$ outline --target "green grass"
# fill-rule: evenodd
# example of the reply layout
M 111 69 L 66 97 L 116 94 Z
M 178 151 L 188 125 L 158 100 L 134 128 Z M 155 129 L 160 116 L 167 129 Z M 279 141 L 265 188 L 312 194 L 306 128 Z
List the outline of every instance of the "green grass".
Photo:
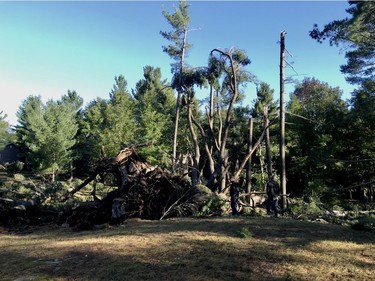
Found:
M 2 281 L 17 280 L 95 281 L 100 280 L 200 280 L 204 281 L 267 280 L 374 280 L 375 258 L 375 233 L 354 230 L 349 227 L 344 226 L 298 221 L 290 219 L 282 219 L 251 217 L 218 217 L 214 218 L 184 218 L 161 221 L 145 221 L 134 219 L 126 221 L 123 225 L 114 227 L 108 226 L 94 231 L 74 232 L 69 229 L 53 226 L 26 229 L 21 233 L 11 233 L 4 229 L 0 229 L 0 275 Z

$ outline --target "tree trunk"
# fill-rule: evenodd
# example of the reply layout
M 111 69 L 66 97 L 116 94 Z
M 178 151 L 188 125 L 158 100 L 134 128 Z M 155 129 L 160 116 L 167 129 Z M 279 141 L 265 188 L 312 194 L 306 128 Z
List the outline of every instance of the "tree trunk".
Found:
M 221 192 L 225 189 L 226 183 L 226 178 L 228 169 L 227 165 L 228 159 L 228 153 L 226 147 L 232 111 L 236 100 L 238 96 L 237 81 L 237 71 L 235 67 L 233 59 L 230 53 L 224 52 L 218 49 L 211 50 L 211 54 L 214 52 L 218 52 L 229 59 L 232 73 L 231 81 L 230 85 L 232 96 L 228 107 L 221 137 L 220 150 L 219 156 L 220 158 L 218 162 L 219 181 L 220 185 L 219 186 L 219 192 Z
M 249 157 L 249 160 L 247 161 L 246 168 L 246 193 L 249 194 L 251 193 L 251 179 L 252 175 L 251 171 L 252 157 Z M 252 149 L 253 129 L 253 119 L 251 116 L 249 119 L 248 133 L 247 146 L 247 151 L 248 155 L 250 153 Z M 248 203 L 251 203 L 251 199 L 249 195 L 248 199 Z
M 183 68 L 184 64 L 186 47 L 187 29 L 186 28 L 184 29 L 183 40 L 181 50 L 181 56 L 179 74 L 179 88 L 177 92 L 177 96 L 175 114 L 174 135 L 173 139 L 172 154 L 172 170 L 175 171 L 177 150 L 177 144 L 178 130 L 179 122 L 180 104 L 181 100 L 182 82 Z
M 180 104 L 180 91 L 178 91 L 177 96 L 175 112 L 174 134 L 173 138 L 172 155 L 172 168 L 173 172 L 175 171 L 176 167 L 176 158 L 177 144 L 178 130 L 179 122 Z
M 194 128 L 192 118 L 193 120 L 192 108 L 191 106 L 192 102 L 190 99 L 190 94 L 188 98 L 188 103 L 187 107 L 188 111 L 188 119 L 189 129 L 192 137 L 194 149 L 193 165 L 192 170 L 192 176 L 191 180 L 192 182 L 192 186 L 195 187 L 199 182 L 200 175 L 199 171 L 200 151 L 199 145 L 196 133 Z
M 266 107 L 265 105 L 263 109 L 264 127 L 266 131 L 265 136 L 266 154 L 267 171 L 268 175 L 268 179 L 269 181 L 272 177 L 272 164 L 271 157 L 272 159 L 271 151 L 271 147 L 269 129 L 268 108 L 267 105 Z
M 280 182 L 282 194 L 285 195 L 286 193 L 286 178 L 285 155 L 285 121 L 284 98 L 284 67 L 285 45 L 285 30 L 280 35 L 280 142 L 279 146 L 280 152 L 280 165 L 281 165 L 280 169 L 281 183 Z M 286 209 L 286 197 L 282 195 L 282 207 Z

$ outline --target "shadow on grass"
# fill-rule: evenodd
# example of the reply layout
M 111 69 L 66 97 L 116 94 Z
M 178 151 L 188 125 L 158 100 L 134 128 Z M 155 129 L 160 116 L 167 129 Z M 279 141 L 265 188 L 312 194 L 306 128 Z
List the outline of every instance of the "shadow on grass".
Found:
M 217 217 L 213 218 L 179 218 L 161 221 L 147 221 L 135 220 L 126 221 L 123 225 L 112 228 L 113 231 L 102 230 L 91 232 L 94 236 L 99 234 L 104 236 L 123 235 L 138 235 L 161 234 L 180 232 L 196 232 L 209 233 L 234 237 L 239 237 L 238 232 L 243 228 L 249 229 L 254 237 L 264 239 L 291 238 L 292 244 L 297 247 L 304 247 L 312 242 L 323 240 L 340 241 L 346 242 L 349 241 L 359 244 L 368 243 L 375 243 L 375 236 L 373 232 L 360 231 L 354 230 L 347 226 L 343 226 L 330 224 L 324 224 L 316 222 L 299 221 L 292 219 L 257 218 L 251 217 Z
M 57 280 L 61 281 L 108 280 L 176 280 L 180 281 L 195 280 L 213 281 L 246 280 L 317 280 L 319 273 L 329 279 L 329 272 L 320 272 L 319 266 L 326 261 L 321 255 L 334 256 L 336 251 L 332 247 L 328 249 L 315 248 L 310 244 L 324 240 L 374 244 L 374 233 L 358 232 L 347 227 L 282 219 L 242 217 L 238 218 L 186 218 L 161 221 L 128 220 L 125 225 L 92 231 L 76 232 L 61 228 L 40 229 L 26 235 L 13 235 L 1 237 L 7 239 L 26 239 L 29 246 L 21 243 L 20 247 L 13 246 L 3 248 L 0 259 L 0 272 L 1 280 Z M 370 255 L 366 260 L 360 255 L 352 255 L 352 249 L 340 249 L 337 265 L 328 263 L 328 268 L 336 266 L 347 266 L 349 258 L 353 259 L 352 265 L 354 272 L 360 269 L 370 273 L 374 266 Z M 252 236 L 247 239 L 240 239 L 238 233 L 244 227 L 250 230 Z M 148 241 L 160 235 L 164 238 L 153 243 L 143 244 L 144 238 Z M 352 273 L 348 273 L 339 280 L 350 280 Z M 126 244 L 127 237 L 139 245 Z M 370 275 L 364 275 L 363 278 L 356 276 L 356 280 L 366 280 Z M 38 252 L 36 250 L 46 244 L 46 249 Z M 108 246 L 104 241 L 112 241 L 114 245 Z M 75 246 L 76 240 L 85 242 Z M 314 267 L 319 268 L 313 272 L 307 272 Z M 193 231 L 195 235 L 184 235 Z M 337 271 L 344 271 L 341 267 Z
M 26 235 L 30 235 L 30 239 L 36 238 L 55 239 L 54 234 L 63 240 L 76 239 L 78 237 L 87 238 L 120 236 L 133 235 L 146 236 L 156 234 L 162 234 L 190 232 L 207 233 L 211 234 L 228 236 L 238 238 L 239 232 L 242 228 L 246 228 L 250 231 L 252 236 L 261 239 L 281 239 L 290 246 L 299 247 L 304 247 L 313 242 L 324 240 L 348 242 L 348 241 L 359 244 L 368 243 L 375 244 L 375 236 L 373 232 L 362 231 L 354 230 L 347 226 L 336 225 L 279 218 L 279 219 L 264 217 L 245 217 L 241 217 L 177 218 L 162 221 L 133 219 L 127 220 L 122 224 L 117 226 L 104 226 L 99 229 L 87 231 L 72 231 L 71 229 L 54 226 L 47 228 L 37 228 L 25 231 Z
M 146 257 L 141 254 L 128 254 L 125 249 L 115 254 L 110 254 L 103 252 L 95 252 L 88 250 L 61 249 L 61 252 L 50 255 L 44 258 L 33 257 L 31 253 L 23 253 L 11 251 L 3 251 L 2 255 L 12 262 L 7 269 L 0 265 L 0 273 L 3 281 L 26 280 L 71 280 L 112 281 L 135 280 L 176 280 L 183 281 L 194 280 L 201 281 L 214 280 L 218 281 L 255 280 L 288 280 L 288 273 L 282 270 L 275 274 L 278 262 L 285 258 L 281 255 L 270 262 L 269 257 L 273 255 L 272 250 L 261 246 L 253 246 L 251 251 L 248 247 L 242 249 L 237 248 L 232 253 L 229 246 L 223 247 L 220 242 L 208 241 L 184 241 L 189 243 L 190 247 L 188 251 L 182 250 L 170 251 L 166 253 L 160 244 L 160 249 L 150 249 Z M 263 255 L 258 255 L 259 251 Z

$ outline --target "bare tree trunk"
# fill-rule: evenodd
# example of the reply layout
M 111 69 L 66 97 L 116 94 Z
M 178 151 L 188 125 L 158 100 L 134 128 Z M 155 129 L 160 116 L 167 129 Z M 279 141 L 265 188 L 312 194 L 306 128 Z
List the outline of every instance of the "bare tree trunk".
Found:
M 193 126 L 193 119 L 192 108 L 191 106 L 192 102 L 190 99 L 190 94 L 188 98 L 188 103 L 187 107 L 188 111 L 188 119 L 189 129 L 192 137 L 194 148 L 194 155 L 193 159 L 192 176 L 191 180 L 192 182 L 192 186 L 195 187 L 199 182 L 200 175 L 199 170 L 200 150 L 198 141 L 197 136 L 195 130 Z
M 240 166 L 239 167 L 238 171 L 236 171 L 233 177 L 236 178 L 238 178 L 242 170 L 243 170 L 249 159 L 252 155 L 257 148 L 258 150 L 258 148 L 263 140 L 265 135 L 265 131 L 264 129 L 261 135 L 257 141 L 253 146 L 252 148 L 245 157 L 242 162 Z
M 208 112 L 206 108 L 206 112 L 209 126 L 209 134 L 210 138 L 208 140 L 207 138 L 202 127 L 198 126 L 202 135 L 204 144 L 205 144 L 205 149 L 209 165 L 209 175 L 207 185 L 212 191 L 214 189 L 215 181 L 215 164 L 213 158 L 213 149 L 218 147 L 214 132 L 214 89 L 213 85 L 210 85 L 210 91 L 209 107 Z
M 251 191 L 251 179 L 252 175 L 251 171 L 252 157 L 250 156 L 247 162 L 246 167 L 246 192 L 248 195 Z M 248 155 L 250 153 L 252 149 L 253 129 L 253 119 L 251 116 L 249 119 L 248 132 L 247 147 L 247 151 Z M 248 203 L 252 203 L 251 202 L 250 194 L 248 199 Z
M 282 194 L 285 195 L 286 193 L 286 178 L 285 155 L 285 121 L 284 98 L 284 72 L 285 40 L 285 36 L 286 32 L 284 30 L 280 35 L 280 142 L 279 146 L 280 152 L 280 164 L 281 188 Z M 286 209 L 286 197 L 282 195 L 282 207 Z
M 218 162 L 219 180 L 220 184 L 219 188 L 219 192 L 221 192 L 225 189 L 226 183 L 226 177 L 228 169 L 227 165 L 228 159 L 228 153 L 226 149 L 226 145 L 227 141 L 229 128 L 231 117 L 232 111 L 234 106 L 234 102 L 235 102 L 238 96 L 237 81 L 237 70 L 235 67 L 233 59 L 230 53 L 224 52 L 218 49 L 213 49 L 210 53 L 217 52 L 229 59 L 232 73 L 231 81 L 230 86 L 232 95 L 227 111 L 222 133 L 220 147 L 220 158 Z
M 268 179 L 271 179 L 272 175 L 272 164 L 271 157 L 272 159 L 271 150 L 270 138 L 269 129 L 268 108 L 268 107 L 264 105 L 263 109 L 264 127 L 266 131 L 265 136 L 266 154 L 267 171 L 268 175 Z
M 258 150 L 259 152 L 260 169 L 261 173 L 261 180 L 260 185 L 263 186 L 264 186 L 264 167 L 263 163 L 262 150 L 262 146 L 260 145 Z
M 176 162 L 177 148 L 177 139 L 178 135 L 179 119 L 180 107 L 181 99 L 182 79 L 184 62 L 185 58 L 186 43 L 187 33 L 188 31 L 185 27 L 184 31 L 182 49 L 180 64 L 179 75 L 179 90 L 177 91 L 177 95 L 175 113 L 174 135 L 173 137 L 172 156 L 172 170 L 175 171 Z
M 179 122 L 180 104 L 180 92 L 178 91 L 177 95 L 175 111 L 175 115 L 174 134 L 173 138 L 172 155 L 172 170 L 175 171 L 176 167 L 177 158 L 176 160 L 177 143 L 178 131 Z

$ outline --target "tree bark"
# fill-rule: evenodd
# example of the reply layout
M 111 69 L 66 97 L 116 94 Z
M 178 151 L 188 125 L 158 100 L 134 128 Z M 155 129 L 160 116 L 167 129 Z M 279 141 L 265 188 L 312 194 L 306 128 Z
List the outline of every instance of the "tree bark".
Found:
M 192 104 L 191 98 L 189 93 L 188 98 L 188 102 L 187 106 L 188 112 L 188 120 L 189 128 L 192 138 L 194 147 L 194 151 L 193 164 L 191 182 L 192 180 L 192 186 L 195 187 L 199 182 L 200 175 L 199 168 L 200 154 L 200 150 L 196 132 L 195 131 L 193 124 L 193 116 L 191 104 Z
M 229 59 L 231 70 L 231 81 L 230 86 L 232 94 L 229 105 L 227 111 L 222 133 L 220 147 L 220 156 L 218 163 L 218 167 L 217 171 L 219 172 L 219 192 L 221 192 L 225 189 L 226 185 L 226 178 L 228 167 L 226 166 L 228 161 L 228 153 L 226 147 L 226 145 L 231 117 L 232 111 L 236 100 L 238 96 L 237 81 L 237 70 L 235 67 L 233 59 L 230 53 L 222 51 L 218 49 L 213 49 L 211 52 L 211 56 L 215 52 L 217 52 Z
M 286 178 L 285 155 L 285 121 L 284 98 L 284 72 L 285 40 L 285 36 L 286 32 L 284 30 L 280 35 L 280 142 L 279 146 L 280 152 L 280 174 L 281 180 L 280 178 L 281 184 L 280 182 L 282 194 L 286 194 Z M 284 195 L 282 198 L 282 207 L 286 209 L 286 198 Z
M 174 134 L 173 138 L 172 155 L 172 169 L 174 172 L 176 167 L 177 145 L 178 130 L 179 124 L 179 118 L 180 110 L 181 98 L 182 84 L 183 68 L 184 64 L 186 47 L 187 33 L 189 31 L 185 27 L 183 35 L 183 39 L 181 53 L 180 65 L 179 74 L 179 88 L 177 92 L 176 106 L 175 111 L 175 115 Z
M 251 170 L 252 161 L 252 157 L 250 156 L 247 162 L 246 167 L 246 193 L 250 194 L 252 186 L 251 185 L 251 179 L 252 175 Z M 251 116 L 249 119 L 248 132 L 247 137 L 248 135 L 247 144 L 247 154 L 249 154 L 250 153 L 252 149 L 253 129 L 253 119 Z M 251 201 L 250 195 L 248 198 L 248 203 L 252 202 Z
M 271 148 L 270 138 L 269 129 L 268 108 L 267 105 L 266 107 L 265 105 L 263 109 L 264 127 L 266 131 L 265 136 L 266 154 L 267 172 L 268 176 L 268 180 L 270 180 L 272 177 L 272 164 L 271 157 L 272 159 Z

